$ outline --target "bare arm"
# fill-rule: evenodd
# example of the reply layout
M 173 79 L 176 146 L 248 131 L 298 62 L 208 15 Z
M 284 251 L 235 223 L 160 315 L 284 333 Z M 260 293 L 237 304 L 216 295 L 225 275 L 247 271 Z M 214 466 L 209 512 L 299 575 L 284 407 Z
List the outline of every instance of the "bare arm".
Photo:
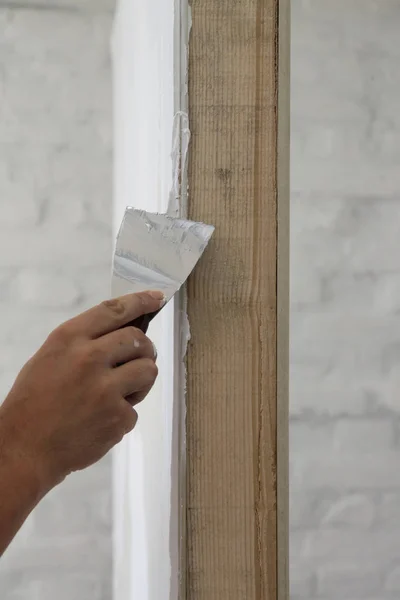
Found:
M 37 467 L 29 458 L 20 454 L 20 450 L 10 437 L 6 422 L 0 421 L 0 557 L 4 551 L 30 513 L 37 504 L 51 488 L 50 483 L 42 478 Z
M 65 323 L 52 333 L 38 352 L 24 367 L 0 410 L 0 557 L 31 511 L 46 494 L 72 472 L 86 468 L 99 460 L 136 425 L 137 415 L 133 407 L 145 398 L 157 376 L 154 347 L 142 331 L 127 325 L 142 315 L 154 313 L 162 306 L 163 296 L 159 291 L 132 295 L 104 303 Z

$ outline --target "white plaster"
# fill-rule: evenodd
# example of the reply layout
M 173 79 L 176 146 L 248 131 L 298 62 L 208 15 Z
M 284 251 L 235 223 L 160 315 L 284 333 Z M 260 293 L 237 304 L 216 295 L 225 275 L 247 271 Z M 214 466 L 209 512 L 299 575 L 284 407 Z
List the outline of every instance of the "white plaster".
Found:
M 150 395 L 138 409 L 139 419 L 137 429 L 116 449 L 114 457 L 114 600 L 176 600 L 178 585 L 177 559 L 179 546 L 177 521 L 178 501 L 173 485 L 175 481 L 173 474 L 178 472 L 178 455 L 173 425 L 176 420 L 174 398 L 174 349 L 175 345 L 174 302 L 164 308 L 152 324 L 148 334 L 158 348 L 159 377 Z M 114 224 L 116 233 L 127 205 L 152 211 L 166 211 L 172 184 L 171 145 L 174 115 L 174 0 L 154 0 L 151 4 L 139 0 L 120 0 L 115 21 L 112 44 L 114 61 L 115 185 L 114 190 Z
M 189 119 L 188 114 L 182 111 L 178 111 L 175 115 L 173 128 L 172 147 L 171 160 L 172 158 L 172 184 L 168 208 L 168 213 L 175 216 L 181 215 L 182 211 L 182 189 L 186 180 L 187 162 L 187 156 L 189 147 L 190 139 Z

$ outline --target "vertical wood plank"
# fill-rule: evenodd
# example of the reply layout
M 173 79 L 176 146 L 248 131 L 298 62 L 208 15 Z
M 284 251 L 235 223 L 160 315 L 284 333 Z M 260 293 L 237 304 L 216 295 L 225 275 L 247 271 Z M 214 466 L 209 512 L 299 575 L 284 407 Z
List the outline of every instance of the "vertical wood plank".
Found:
M 289 32 L 287 0 L 192 0 L 192 28 L 189 65 L 189 102 L 192 139 L 189 167 L 189 218 L 215 224 L 216 232 L 206 256 L 188 284 L 188 310 L 192 336 L 187 359 L 187 545 L 186 600 L 284 600 L 288 599 L 287 580 L 287 392 L 288 281 L 289 79 L 288 74 Z

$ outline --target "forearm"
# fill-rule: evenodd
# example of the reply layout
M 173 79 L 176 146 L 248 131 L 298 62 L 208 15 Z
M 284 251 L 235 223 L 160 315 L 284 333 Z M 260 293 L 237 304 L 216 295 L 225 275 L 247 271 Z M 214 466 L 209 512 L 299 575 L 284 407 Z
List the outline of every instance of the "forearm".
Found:
M 0 407 L 0 558 L 26 519 L 37 504 L 50 489 L 44 482 L 40 475 L 40 471 L 34 463 L 31 457 L 25 455 L 21 448 L 18 448 L 18 441 L 11 438 L 2 423 Z

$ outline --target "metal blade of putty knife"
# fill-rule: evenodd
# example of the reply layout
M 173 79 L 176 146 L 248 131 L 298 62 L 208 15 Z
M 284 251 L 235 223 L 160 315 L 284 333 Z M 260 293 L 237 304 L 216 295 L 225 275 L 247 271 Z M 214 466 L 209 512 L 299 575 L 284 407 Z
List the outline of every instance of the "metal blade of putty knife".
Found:
M 214 231 L 213 226 L 173 217 L 163 214 L 152 213 L 128 207 L 125 213 L 117 238 L 113 264 L 112 285 L 112 293 L 114 297 L 149 290 L 159 290 L 163 292 L 168 302 L 186 281 L 203 253 Z M 138 319 L 133 325 L 140 328 L 145 332 L 150 322 L 157 313 Z

